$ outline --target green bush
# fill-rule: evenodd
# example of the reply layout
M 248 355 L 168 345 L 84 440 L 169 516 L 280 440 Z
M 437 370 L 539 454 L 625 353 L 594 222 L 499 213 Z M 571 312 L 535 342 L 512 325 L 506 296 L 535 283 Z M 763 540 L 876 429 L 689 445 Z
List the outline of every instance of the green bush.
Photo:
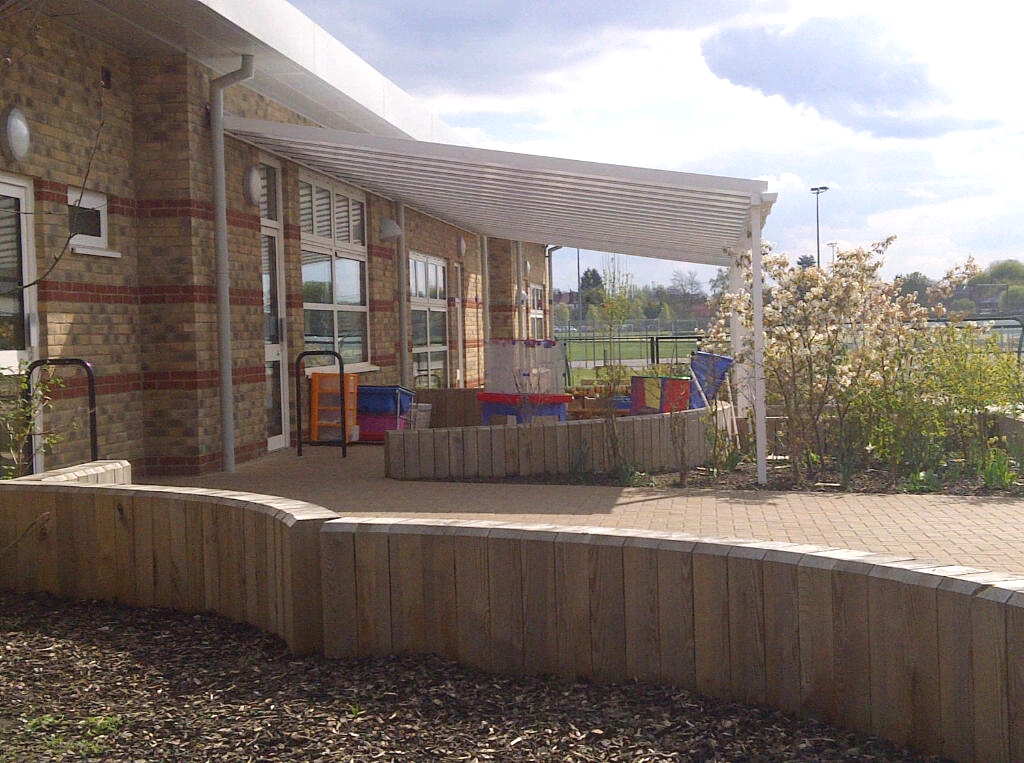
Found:
M 51 405 L 51 395 L 54 390 L 63 386 L 63 381 L 45 369 L 38 374 L 30 392 L 27 366 L 23 365 L 17 372 L 0 375 L 0 474 L 5 480 L 27 474 L 30 464 L 26 455 L 26 447 L 31 437 L 36 452 L 46 453 L 63 438 L 57 432 L 40 429 L 41 418 Z
M 1010 406 L 1024 398 L 1024 381 L 1016 357 L 1001 350 L 995 338 L 987 336 L 983 329 L 953 319 L 938 327 L 928 323 L 929 313 L 913 293 L 903 294 L 899 283 L 887 283 L 879 277 L 883 256 L 892 239 L 865 249 L 838 252 L 832 268 L 791 266 L 786 258 L 767 252 L 764 258 L 764 364 L 768 402 L 780 406 L 787 419 L 787 445 L 790 466 L 798 482 L 834 469 L 847 486 L 855 473 L 869 467 L 885 468 L 893 485 L 904 479 L 911 490 L 931 490 L 954 458 L 967 476 L 988 473 L 998 481 L 1003 462 L 993 459 L 988 413 L 995 407 Z M 722 346 L 730 314 L 737 312 L 749 328 L 753 322 L 749 292 L 727 295 L 708 344 Z M 977 270 L 970 262 L 939 281 L 927 298 L 936 314 L 944 314 L 940 301 Z

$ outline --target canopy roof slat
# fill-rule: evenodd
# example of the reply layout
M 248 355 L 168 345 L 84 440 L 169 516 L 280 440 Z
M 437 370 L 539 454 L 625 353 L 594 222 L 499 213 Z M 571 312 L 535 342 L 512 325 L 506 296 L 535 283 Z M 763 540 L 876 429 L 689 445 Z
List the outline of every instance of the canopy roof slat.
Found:
M 377 136 L 227 116 L 224 127 L 232 135 L 319 172 L 411 206 L 482 235 L 602 251 L 724 266 L 730 264 L 730 251 L 749 247 L 751 206 L 760 206 L 763 222 L 774 200 L 763 181 L 612 165 Z

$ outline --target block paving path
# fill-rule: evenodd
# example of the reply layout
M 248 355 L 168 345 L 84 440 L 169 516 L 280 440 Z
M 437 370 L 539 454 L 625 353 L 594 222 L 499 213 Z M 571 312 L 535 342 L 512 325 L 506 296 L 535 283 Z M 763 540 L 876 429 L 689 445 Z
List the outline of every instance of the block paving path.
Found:
M 153 478 L 150 483 L 185 485 L 283 496 L 315 503 L 345 516 L 365 516 L 474 519 L 526 524 L 624 528 L 684 532 L 702 536 L 779 541 L 907 555 L 920 559 L 1024 575 L 1024 499 L 998 497 L 927 495 L 657 489 L 598 486 L 485 483 L 405 482 L 385 478 L 382 445 L 350 445 L 345 459 L 338 447 L 304 447 L 300 458 L 292 448 L 238 466 L 236 473 L 219 472 L 197 477 Z

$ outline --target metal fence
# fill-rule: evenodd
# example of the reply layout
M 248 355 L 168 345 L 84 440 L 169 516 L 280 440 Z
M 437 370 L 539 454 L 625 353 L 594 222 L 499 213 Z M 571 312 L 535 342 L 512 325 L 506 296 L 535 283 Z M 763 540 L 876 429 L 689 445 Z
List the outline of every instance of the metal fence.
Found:
M 559 336 L 566 354 L 566 363 L 571 383 L 582 373 L 591 372 L 605 366 L 623 366 L 640 369 L 655 365 L 680 367 L 688 364 L 691 353 L 700 348 L 701 335 L 694 333 L 663 335 Z

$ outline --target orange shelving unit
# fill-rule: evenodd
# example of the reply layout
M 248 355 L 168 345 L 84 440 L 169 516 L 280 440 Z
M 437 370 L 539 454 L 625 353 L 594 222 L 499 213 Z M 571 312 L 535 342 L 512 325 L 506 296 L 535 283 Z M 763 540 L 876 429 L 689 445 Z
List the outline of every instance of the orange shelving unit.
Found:
M 347 444 L 356 441 L 358 374 L 344 374 L 344 395 L 339 394 L 339 375 L 335 373 L 313 373 L 310 377 L 311 388 L 310 433 L 310 443 L 341 442 L 344 432 Z

